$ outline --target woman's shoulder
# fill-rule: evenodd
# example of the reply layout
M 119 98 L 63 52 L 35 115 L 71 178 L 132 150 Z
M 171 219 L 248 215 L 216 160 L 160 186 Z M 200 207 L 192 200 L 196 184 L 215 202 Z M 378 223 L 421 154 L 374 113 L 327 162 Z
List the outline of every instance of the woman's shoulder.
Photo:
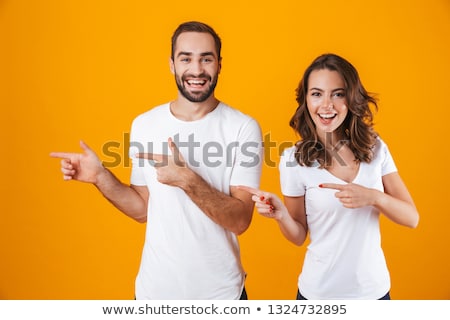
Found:
M 298 161 L 296 156 L 298 151 L 297 146 L 298 145 L 294 145 L 292 146 L 287 148 L 283 150 L 282 154 L 281 152 L 280 162 L 279 166 L 281 170 L 285 168 L 296 168 L 296 170 L 310 170 L 310 169 L 318 167 L 318 163 L 315 165 L 310 166 L 300 165 Z
M 281 153 L 281 159 L 285 160 L 290 159 L 295 159 L 295 154 L 297 149 L 296 145 L 293 145 L 293 146 L 285 148 Z
M 376 154 L 385 150 L 388 148 L 386 142 L 379 136 L 377 136 L 375 140 L 374 146 L 372 147 L 374 154 Z
M 389 148 L 387 144 L 382 138 L 378 136 L 372 149 L 373 155 L 371 163 L 378 162 L 384 163 L 387 159 L 391 159 L 392 157 Z

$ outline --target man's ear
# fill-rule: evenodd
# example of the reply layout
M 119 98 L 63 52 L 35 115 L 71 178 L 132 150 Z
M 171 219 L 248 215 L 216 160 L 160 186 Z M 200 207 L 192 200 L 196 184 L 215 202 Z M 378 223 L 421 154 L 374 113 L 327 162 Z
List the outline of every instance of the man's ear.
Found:
M 173 59 L 170 57 L 169 60 L 169 64 L 171 73 L 174 74 L 175 74 L 175 68 Z

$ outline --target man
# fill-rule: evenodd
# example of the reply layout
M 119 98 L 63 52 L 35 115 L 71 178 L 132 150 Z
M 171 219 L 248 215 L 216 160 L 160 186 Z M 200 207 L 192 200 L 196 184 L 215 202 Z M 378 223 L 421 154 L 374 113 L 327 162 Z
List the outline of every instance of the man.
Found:
M 51 153 L 53 157 L 62 158 L 62 172 L 66 180 L 77 180 L 94 184 L 109 201 L 128 216 L 140 222 L 147 222 L 146 237 L 139 271 L 136 280 L 136 299 L 247 299 L 244 286 L 245 274 L 241 262 L 237 236 L 243 233 L 250 225 L 254 205 L 250 194 L 236 187 L 242 185 L 258 188 L 262 161 L 262 141 L 260 128 L 255 120 L 219 101 L 213 94 L 221 67 L 221 40 L 212 28 L 200 22 L 188 22 L 180 25 L 172 36 L 171 71 L 174 75 L 178 89 L 178 96 L 174 101 L 158 106 L 139 116 L 133 121 L 130 137 L 130 155 L 133 160 L 130 186 L 123 184 L 110 171 L 103 167 L 98 157 L 85 143 L 81 142 L 84 153 Z

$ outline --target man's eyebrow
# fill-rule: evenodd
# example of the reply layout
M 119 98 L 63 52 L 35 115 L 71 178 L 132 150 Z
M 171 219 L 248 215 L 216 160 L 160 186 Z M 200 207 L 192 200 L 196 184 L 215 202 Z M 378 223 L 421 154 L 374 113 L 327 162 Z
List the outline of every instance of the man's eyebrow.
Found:
M 182 55 L 191 56 L 192 54 L 192 52 L 187 52 L 181 51 L 177 54 L 177 58 L 178 57 Z
M 205 52 L 203 53 L 199 54 L 202 56 L 215 56 L 214 52 Z
M 185 56 L 192 56 L 193 54 L 192 52 L 180 51 L 177 55 L 177 57 L 184 55 Z M 215 52 L 204 52 L 199 55 L 201 56 L 215 56 L 214 53 Z

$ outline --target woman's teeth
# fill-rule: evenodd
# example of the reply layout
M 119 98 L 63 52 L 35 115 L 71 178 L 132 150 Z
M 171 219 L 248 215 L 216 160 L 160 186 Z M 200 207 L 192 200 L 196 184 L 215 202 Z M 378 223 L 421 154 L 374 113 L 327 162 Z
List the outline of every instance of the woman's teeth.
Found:
M 324 119 L 330 119 L 335 117 L 337 115 L 335 114 L 319 114 L 320 117 Z

